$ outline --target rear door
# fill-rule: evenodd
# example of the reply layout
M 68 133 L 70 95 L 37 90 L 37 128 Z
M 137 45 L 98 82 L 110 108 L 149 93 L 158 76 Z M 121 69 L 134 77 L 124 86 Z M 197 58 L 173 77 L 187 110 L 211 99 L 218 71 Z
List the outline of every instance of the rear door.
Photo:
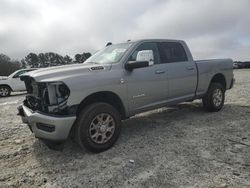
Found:
M 149 109 L 162 103 L 167 100 L 167 93 L 168 87 L 167 78 L 166 65 L 160 64 L 160 60 L 158 48 L 156 42 L 144 42 L 137 47 L 129 58 L 128 62 L 129 61 L 135 61 L 137 56 L 138 51 L 147 50 L 152 50 L 154 58 L 154 64 L 148 67 L 140 68 L 135 69 L 131 71 L 125 71 L 125 82 L 127 83 L 128 95 L 129 107 L 131 111 L 136 113 L 142 110 Z
M 158 45 L 160 53 L 161 64 L 162 63 L 167 65 L 168 75 L 169 86 L 168 99 L 171 101 L 177 100 L 188 99 L 194 97 L 195 92 L 197 83 L 197 77 L 196 66 L 194 61 L 189 61 L 186 53 L 184 48 L 181 43 L 175 42 L 159 42 Z

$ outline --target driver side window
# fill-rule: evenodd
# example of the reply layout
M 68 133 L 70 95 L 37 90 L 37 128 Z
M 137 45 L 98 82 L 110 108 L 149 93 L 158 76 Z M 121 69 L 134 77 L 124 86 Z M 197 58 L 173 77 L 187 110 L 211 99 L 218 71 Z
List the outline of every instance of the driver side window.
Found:
M 159 64 L 160 61 L 158 60 L 160 59 L 159 56 L 157 45 L 156 43 L 152 42 L 146 42 L 138 46 L 131 56 L 130 55 L 129 61 L 136 61 L 136 58 L 139 51 L 146 50 L 152 50 L 153 52 L 154 60 L 154 64 Z

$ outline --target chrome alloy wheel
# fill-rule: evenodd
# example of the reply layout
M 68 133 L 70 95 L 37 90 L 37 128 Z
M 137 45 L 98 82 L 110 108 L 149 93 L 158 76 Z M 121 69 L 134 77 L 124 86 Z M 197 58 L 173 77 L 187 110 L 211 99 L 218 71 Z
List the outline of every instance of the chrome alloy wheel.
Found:
M 213 102 L 216 107 L 220 106 L 221 104 L 223 99 L 223 95 L 221 90 L 219 89 L 215 89 L 213 93 Z
M 3 96 L 4 97 L 8 95 L 9 94 L 9 90 L 6 88 L 0 88 L 0 96 Z
M 113 117 L 110 114 L 106 113 L 101 113 L 94 117 L 89 128 L 89 133 L 92 141 L 98 144 L 103 144 L 109 141 L 112 137 L 114 133 L 115 129 L 115 121 Z

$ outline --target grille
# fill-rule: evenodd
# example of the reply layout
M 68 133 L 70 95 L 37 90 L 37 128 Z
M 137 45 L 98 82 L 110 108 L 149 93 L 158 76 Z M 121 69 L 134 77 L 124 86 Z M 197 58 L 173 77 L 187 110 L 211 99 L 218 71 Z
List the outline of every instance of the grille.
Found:
M 46 94 L 46 84 L 44 83 L 39 83 L 35 82 L 35 80 L 27 76 L 25 77 L 24 77 L 21 79 L 25 82 L 27 93 L 28 93 L 24 102 L 24 106 L 25 105 L 31 109 L 33 110 L 37 110 L 46 112 L 47 110 L 48 98 L 48 94 Z
M 59 114 L 66 114 L 67 112 L 67 99 L 69 95 L 70 92 L 66 85 L 59 85 L 53 84 L 49 85 L 49 83 L 41 83 L 37 82 L 32 78 L 26 76 L 23 80 L 25 83 L 28 94 L 27 93 L 26 98 L 24 101 L 24 105 L 28 107 L 34 111 L 38 111 L 46 113 Z

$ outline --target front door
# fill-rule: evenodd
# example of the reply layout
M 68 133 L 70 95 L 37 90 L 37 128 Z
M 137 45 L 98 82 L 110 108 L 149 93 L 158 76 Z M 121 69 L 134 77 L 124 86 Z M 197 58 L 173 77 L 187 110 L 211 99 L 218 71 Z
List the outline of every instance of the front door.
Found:
M 24 82 L 20 80 L 20 75 L 24 74 L 25 73 L 29 71 L 27 70 L 21 70 L 14 75 L 13 76 L 11 79 L 11 83 L 13 91 L 22 91 L 26 90 L 25 85 L 25 83 Z
M 128 95 L 129 107 L 132 112 L 137 113 L 145 109 L 149 109 L 162 103 L 167 100 L 167 92 L 168 88 L 167 75 L 166 65 L 160 63 L 160 59 L 157 44 L 153 42 L 146 42 L 139 45 L 132 54 L 129 59 L 129 61 L 135 61 L 137 56 L 138 51 L 147 50 L 152 50 L 154 59 L 153 64 L 148 67 L 140 68 L 133 69 L 132 71 L 125 71 L 125 81 L 127 84 L 127 91 Z

